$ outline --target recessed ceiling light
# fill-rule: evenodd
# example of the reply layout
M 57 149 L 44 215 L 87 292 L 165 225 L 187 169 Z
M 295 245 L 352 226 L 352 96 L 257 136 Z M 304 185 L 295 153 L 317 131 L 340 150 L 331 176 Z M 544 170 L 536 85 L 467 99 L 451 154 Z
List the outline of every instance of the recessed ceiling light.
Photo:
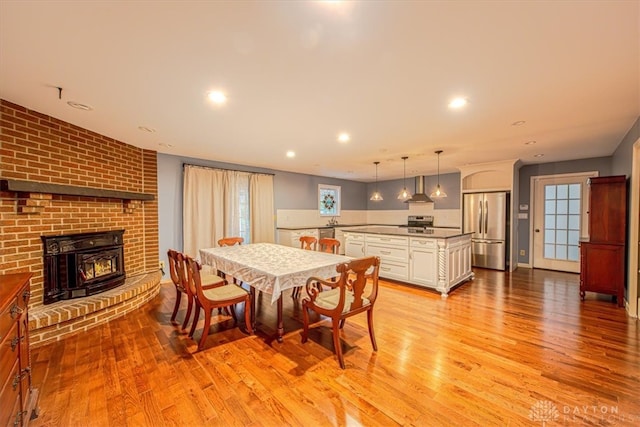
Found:
M 219 91 L 212 91 L 208 93 L 208 97 L 210 101 L 214 103 L 214 104 L 221 105 L 226 103 L 227 99 L 226 95 L 223 92 Z
M 536 144 L 537 141 L 533 140 L 531 140 L 526 142 L 525 141 L 525 145 L 532 145 Z
M 468 102 L 467 98 L 461 97 L 456 97 L 449 102 L 448 106 L 452 109 L 458 109 L 464 107 Z
M 544 157 L 544 154 L 535 154 L 534 157 L 539 158 Z
M 347 133 L 343 133 L 345 132 L 338 134 L 338 141 L 344 143 L 348 142 L 350 139 L 350 135 Z
M 67 104 L 72 107 L 78 109 L 86 111 L 92 111 L 93 109 L 91 106 L 73 101 L 68 101 Z
M 138 129 L 142 131 L 152 133 L 156 132 L 157 131 L 153 128 L 145 126 L 139 126 Z
M 513 126 L 520 126 L 526 123 L 526 121 L 522 120 L 518 120 L 520 121 L 516 121 L 511 124 Z
M 294 158 L 296 154 L 295 153 L 295 152 L 290 150 L 286 152 L 286 156 L 289 158 Z

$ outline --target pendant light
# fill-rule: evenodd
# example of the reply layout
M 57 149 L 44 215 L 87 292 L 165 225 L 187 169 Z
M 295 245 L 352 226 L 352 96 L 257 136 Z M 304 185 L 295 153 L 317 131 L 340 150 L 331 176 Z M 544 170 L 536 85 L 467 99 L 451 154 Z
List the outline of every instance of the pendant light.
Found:
M 437 176 L 437 186 L 435 191 L 430 194 L 431 199 L 432 198 L 442 198 L 447 197 L 447 195 L 441 188 L 439 182 L 439 162 L 440 154 L 444 151 L 442 150 L 438 150 L 434 152 L 436 153 L 438 157 Z
M 372 201 L 382 201 L 383 199 L 379 191 L 378 190 L 378 165 L 380 164 L 379 160 L 374 162 L 376 170 L 375 179 L 375 190 L 370 199 Z
M 405 201 L 412 197 L 411 196 L 410 192 L 407 190 L 406 185 L 406 161 L 408 158 L 407 156 L 403 156 L 402 159 L 404 163 L 403 182 L 403 188 L 399 194 L 398 193 L 397 199 Z

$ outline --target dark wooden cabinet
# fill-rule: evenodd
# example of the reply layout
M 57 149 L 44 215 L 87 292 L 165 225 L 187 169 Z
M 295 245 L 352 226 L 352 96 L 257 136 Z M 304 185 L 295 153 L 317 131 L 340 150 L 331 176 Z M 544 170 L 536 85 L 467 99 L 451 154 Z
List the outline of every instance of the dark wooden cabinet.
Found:
M 31 380 L 31 375 L 28 326 L 28 303 L 30 296 L 30 273 L 19 273 L 15 274 L 0 275 L 0 425 L 26 426 L 32 416 L 36 415 L 37 390 L 32 389 Z
M 626 229 L 626 210 L 627 188 L 625 176 L 590 178 L 589 221 L 589 240 L 580 243 L 580 296 L 583 301 L 586 292 L 594 292 L 615 295 L 619 306 L 623 306 L 625 285 L 625 251 Z

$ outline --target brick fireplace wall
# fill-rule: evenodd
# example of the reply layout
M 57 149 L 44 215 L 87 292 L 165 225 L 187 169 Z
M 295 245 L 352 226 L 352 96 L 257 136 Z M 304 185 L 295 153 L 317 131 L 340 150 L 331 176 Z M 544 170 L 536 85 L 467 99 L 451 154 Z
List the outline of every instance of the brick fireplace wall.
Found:
M 159 262 L 158 211 L 157 202 L 157 152 L 141 149 L 9 102 L 0 99 L 0 179 L 22 180 L 156 195 L 153 200 L 127 200 L 111 198 L 0 191 L 0 270 L 2 274 L 27 271 L 32 272 L 30 309 L 37 309 L 43 302 L 43 258 L 42 235 L 56 235 L 124 229 L 125 267 L 127 278 L 153 273 L 157 274 Z

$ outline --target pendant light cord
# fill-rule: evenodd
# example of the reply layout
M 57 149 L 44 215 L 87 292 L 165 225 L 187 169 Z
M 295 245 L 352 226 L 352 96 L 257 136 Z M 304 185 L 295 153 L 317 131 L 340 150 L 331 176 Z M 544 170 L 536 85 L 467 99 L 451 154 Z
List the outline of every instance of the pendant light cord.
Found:
M 442 150 L 438 150 L 437 152 L 436 150 L 438 160 L 437 163 L 437 182 L 438 188 L 440 187 L 439 184 L 439 161 L 440 155 L 443 151 Z
M 403 186 L 405 190 L 406 188 L 406 161 L 408 158 L 409 157 L 405 156 L 403 158 L 402 156 L 403 162 Z

